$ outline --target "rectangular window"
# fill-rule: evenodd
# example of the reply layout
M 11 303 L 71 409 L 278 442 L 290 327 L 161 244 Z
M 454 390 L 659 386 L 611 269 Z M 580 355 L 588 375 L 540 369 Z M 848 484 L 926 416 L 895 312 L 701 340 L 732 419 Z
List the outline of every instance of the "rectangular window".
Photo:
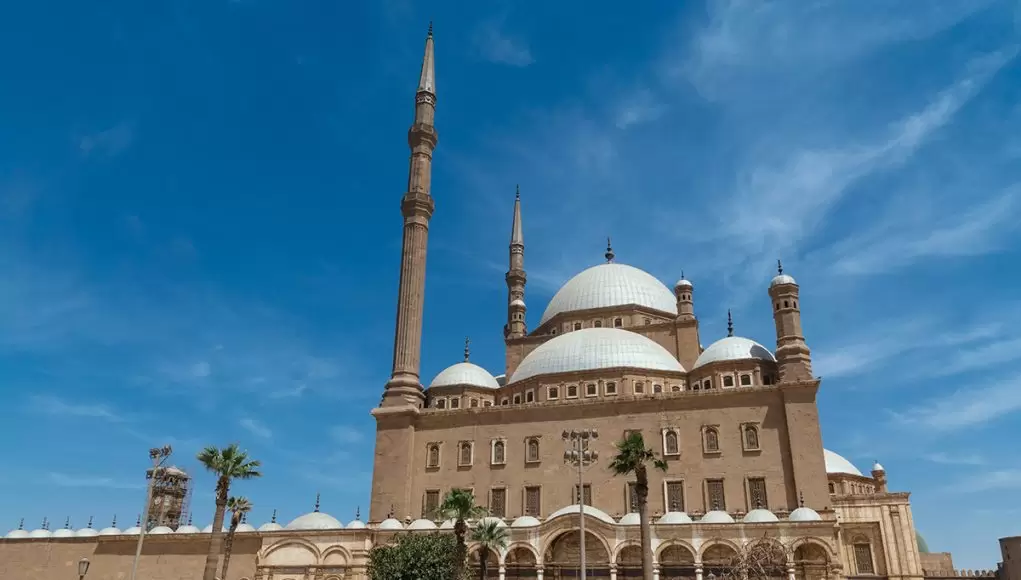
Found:
M 858 574 L 875 574 L 872 557 L 870 544 L 859 543 L 854 545 L 854 552 L 856 569 Z
M 605 393 L 608 395 L 613 395 L 617 394 L 616 382 L 608 382 L 605 386 Z
M 726 510 L 726 506 L 724 490 L 724 483 L 722 479 L 711 479 L 706 481 L 707 501 L 706 510 Z
M 579 322 L 575 322 L 574 325 L 574 330 L 581 330 L 582 328 L 582 323 Z
M 723 377 L 723 386 L 726 387 L 733 387 L 734 385 L 734 380 L 732 376 L 728 375 Z
M 547 400 L 555 400 L 559 398 L 559 388 L 554 386 L 548 387 L 547 396 Z
M 636 492 L 636 482 L 628 482 L 626 489 L 626 513 L 638 512 L 638 500 Z
M 754 509 L 763 508 L 768 509 L 768 503 L 765 478 L 748 478 L 750 509 Z
M 534 463 L 540 461 L 539 442 L 538 438 L 529 438 L 526 443 L 526 462 Z
M 479 405 L 479 400 L 475 398 L 470 399 L 470 407 L 473 408 L 477 408 Z
M 644 394 L 644 384 L 641 382 L 635 382 L 633 387 L 634 393 L 635 394 Z
M 459 408 L 460 399 L 456 398 L 452 398 L 450 401 L 450 407 L 451 409 L 455 409 Z
M 567 388 L 567 398 L 578 398 L 578 389 L 577 385 L 569 385 Z
M 524 515 L 539 517 L 541 513 L 541 488 L 538 486 L 529 486 L 525 488 L 525 498 Z
M 740 376 L 740 384 L 743 386 L 750 386 L 751 384 L 751 376 L 746 374 Z
M 584 484 L 582 489 L 583 497 L 583 504 L 592 506 L 591 488 L 591 484 Z M 578 486 L 576 483 L 573 488 L 573 494 L 574 504 L 577 504 L 579 499 Z
M 527 391 L 525 395 L 525 399 L 526 403 L 531 403 L 535 401 L 534 391 L 530 390 L 528 391 Z
M 630 438 L 632 435 L 637 434 L 641 435 L 642 431 L 637 429 L 626 429 L 623 433 L 623 438 L 626 439 Z
M 685 511 L 683 492 L 683 481 L 667 481 L 665 489 L 665 511 Z
M 506 517 L 506 488 L 497 488 L 491 490 L 489 511 L 491 516 L 502 518 Z
M 598 389 L 596 383 L 590 383 L 586 385 L 586 396 L 592 397 L 598 395 Z
M 501 406 L 504 406 L 509 405 L 510 401 L 509 398 L 504 397 L 501 401 Z
M 517 394 L 513 395 L 513 403 L 516 405 L 521 403 L 521 394 Z
M 437 516 L 437 512 L 439 505 L 439 498 L 440 492 L 437 490 L 427 490 L 425 493 L 422 516 L 425 519 L 435 519 Z

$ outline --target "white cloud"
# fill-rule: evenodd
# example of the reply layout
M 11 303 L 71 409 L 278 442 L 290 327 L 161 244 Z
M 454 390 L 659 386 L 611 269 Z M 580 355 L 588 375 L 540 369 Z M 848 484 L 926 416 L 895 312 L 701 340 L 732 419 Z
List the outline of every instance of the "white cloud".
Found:
M 1021 468 L 1009 468 L 998 470 L 977 472 L 947 488 L 947 492 L 958 493 L 966 493 L 987 492 L 995 490 L 1021 490 Z
M 54 416 L 77 417 L 99 419 L 109 422 L 117 423 L 124 422 L 125 418 L 117 411 L 106 405 L 94 403 L 74 403 L 52 395 L 32 396 L 29 401 L 31 408 L 35 411 Z
M 255 436 L 262 439 L 271 439 L 273 435 L 272 431 L 260 421 L 252 418 L 244 418 L 239 421 L 239 425 Z
M 633 126 L 656 120 L 666 112 L 667 107 L 648 89 L 641 89 L 623 99 L 616 112 L 614 125 L 619 129 L 626 129 Z
M 46 474 L 45 481 L 50 484 L 62 487 L 81 488 L 98 488 L 132 490 L 137 489 L 143 489 L 144 485 L 137 483 L 129 483 L 115 480 L 108 477 L 83 475 L 79 474 L 68 474 L 56 472 L 50 472 Z
M 911 428 L 924 428 L 932 432 L 947 433 L 987 423 L 1021 411 L 1021 374 L 997 380 L 991 378 L 989 386 L 980 386 L 960 390 L 948 395 L 942 394 L 901 411 L 890 411 L 896 425 Z
M 103 155 L 111 157 L 115 156 L 127 149 L 135 139 L 135 127 L 133 123 L 123 121 L 107 129 L 83 136 L 78 141 L 79 148 L 83 155 L 88 156 Z
M 524 67 L 532 64 L 534 60 L 529 47 L 524 40 L 509 35 L 503 30 L 505 18 L 497 18 L 485 21 L 477 27 L 474 37 L 474 43 L 483 58 L 495 63 L 504 64 L 517 67 Z
M 985 465 L 986 461 L 983 457 L 973 453 L 954 454 L 945 452 L 924 454 L 922 458 L 929 462 L 946 465 L 961 465 L 974 466 Z

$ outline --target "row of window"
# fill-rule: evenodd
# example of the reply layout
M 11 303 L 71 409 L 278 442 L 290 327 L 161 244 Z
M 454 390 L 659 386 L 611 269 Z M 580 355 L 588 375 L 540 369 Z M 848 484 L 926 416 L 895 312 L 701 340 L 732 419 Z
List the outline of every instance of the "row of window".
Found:
M 686 511 L 685 490 L 685 481 L 680 479 L 663 481 L 662 492 L 662 511 Z M 706 512 L 713 509 L 727 511 L 727 504 L 723 479 L 706 479 L 703 483 L 703 498 Z M 755 509 L 760 507 L 768 509 L 767 485 L 764 477 L 750 477 L 745 479 L 747 503 L 747 510 Z M 542 485 L 526 485 L 522 491 L 522 510 L 524 516 L 543 517 L 542 502 Z M 494 487 L 489 490 L 488 504 L 489 512 L 493 517 L 508 518 L 508 489 L 504 487 Z M 426 490 L 423 502 L 422 518 L 435 518 L 441 499 L 441 490 Z M 623 512 L 637 512 L 638 508 L 635 482 L 627 482 L 623 489 Z M 592 505 L 592 484 L 582 484 L 580 491 L 578 485 L 574 484 L 571 491 L 574 504 L 580 500 L 586 505 Z
M 577 322 L 563 324 L 563 332 L 568 332 L 572 330 L 576 331 L 584 328 L 584 322 L 576 321 Z M 625 321 L 623 317 L 615 317 L 608 323 L 615 328 L 621 328 L 625 326 Z M 602 328 L 604 325 L 604 319 L 596 319 L 589 322 L 589 328 Z M 652 324 L 653 320 L 648 317 L 643 317 L 643 324 L 647 326 Z M 558 329 L 554 327 L 550 329 L 550 334 L 556 335 Z
M 714 455 L 723 453 L 719 425 L 705 425 L 701 429 L 703 453 Z M 661 452 L 666 458 L 680 456 L 680 429 L 671 427 L 661 429 Z M 759 426 L 755 423 L 742 423 L 739 427 L 743 452 L 760 452 Z M 507 441 L 503 438 L 490 440 L 490 465 L 506 465 L 508 454 Z M 457 467 L 472 467 L 475 461 L 475 441 L 460 441 L 457 448 L 458 452 Z M 524 444 L 525 451 L 524 458 L 525 463 L 538 463 L 540 459 L 540 437 L 534 436 L 525 439 Z M 440 468 L 442 444 L 438 442 L 427 443 L 426 464 L 427 469 Z M 625 438 L 636 430 L 628 430 L 623 433 Z

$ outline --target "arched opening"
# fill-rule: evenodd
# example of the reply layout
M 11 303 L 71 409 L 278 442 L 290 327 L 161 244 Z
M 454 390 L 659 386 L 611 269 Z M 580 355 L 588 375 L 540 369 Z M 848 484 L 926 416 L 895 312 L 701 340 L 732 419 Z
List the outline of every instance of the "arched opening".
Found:
M 617 578 L 642 578 L 643 576 L 641 547 L 637 545 L 629 545 L 621 549 L 616 558 L 617 569 Z
M 696 577 L 695 568 L 695 555 L 687 548 L 680 545 L 671 545 L 663 549 L 660 553 L 658 560 L 660 568 L 659 580 L 688 580 Z
M 537 578 L 536 563 L 535 554 L 527 548 L 519 546 L 510 548 L 505 558 L 505 580 L 513 580 L 529 578 Z
M 578 530 L 573 530 L 558 536 L 547 549 L 544 561 L 545 579 L 550 580 L 559 580 L 580 577 L 580 534 Z M 609 556 L 602 542 L 592 532 L 585 532 L 585 548 L 587 577 L 594 578 L 609 578 Z
M 486 563 L 486 573 L 485 578 L 490 579 L 499 579 L 499 559 L 497 554 L 491 550 L 487 550 Z M 473 571 L 472 578 L 481 578 L 481 550 L 475 549 L 469 554 L 468 561 Z
M 798 580 L 824 580 L 827 576 L 829 562 L 829 558 L 826 549 L 818 544 L 805 542 L 796 548 L 794 552 L 794 557 L 795 575 Z
M 728 575 L 738 559 L 738 553 L 730 545 L 717 543 L 712 545 L 706 549 L 702 556 L 703 570 L 703 578 L 707 578 L 712 574 L 718 577 Z
M 787 554 L 782 545 L 773 540 L 763 539 L 746 546 L 739 560 L 739 564 L 742 569 L 747 571 L 747 576 L 752 580 L 787 580 Z

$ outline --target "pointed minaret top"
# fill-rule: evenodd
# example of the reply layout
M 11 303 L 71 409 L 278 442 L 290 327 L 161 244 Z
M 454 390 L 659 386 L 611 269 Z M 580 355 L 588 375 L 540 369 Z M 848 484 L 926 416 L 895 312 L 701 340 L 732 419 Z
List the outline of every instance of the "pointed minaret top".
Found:
M 804 507 L 805 503 L 804 500 L 803 491 L 799 492 L 799 505 L 800 507 Z
M 468 363 L 470 356 L 470 337 L 465 337 L 464 356 L 464 361 Z
M 64 529 L 70 529 L 70 519 L 68 516 L 65 521 Z
M 728 309 L 728 337 L 732 337 L 734 332 L 733 321 L 731 311 L 732 310 Z
M 314 512 L 319 512 L 320 510 L 320 494 L 321 493 L 317 492 L 316 499 L 314 507 Z
M 783 274 L 783 270 L 782 263 L 780 259 L 777 260 L 778 275 L 782 275 Z
M 516 195 L 513 212 L 511 243 L 512 246 L 519 245 L 524 246 L 521 214 L 520 193 L 519 185 L 516 188 Z
M 417 93 L 427 93 L 435 96 L 434 48 L 433 41 L 432 23 L 430 22 L 429 30 L 427 36 L 420 78 L 418 89 Z
M 117 518 L 116 513 L 113 517 L 111 527 L 116 527 L 117 523 Z
M 272 523 L 276 523 L 277 511 L 275 508 L 272 513 L 271 522 Z
M 613 252 L 610 236 L 607 239 L 607 247 L 606 252 L 604 256 L 606 259 L 607 263 L 612 263 L 615 257 L 614 250 Z

